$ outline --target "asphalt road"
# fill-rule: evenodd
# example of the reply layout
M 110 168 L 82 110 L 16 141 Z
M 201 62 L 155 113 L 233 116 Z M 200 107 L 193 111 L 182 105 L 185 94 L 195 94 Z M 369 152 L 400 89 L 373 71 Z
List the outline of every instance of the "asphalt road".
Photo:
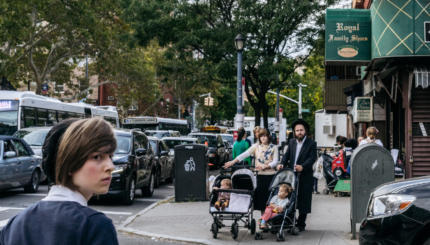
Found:
M 173 185 L 161 185 L 159 188 L 155 189 L 153 197 L 147 198 L 143 198 L 139 189 L 136 193 L 136 199 L 134 203 L 129 206 L 121 204 L 119 200 L 111 199 L 105 199 L 90 203 L 90 207 L 106 214 L 113 222 L 116 227 L 120 226 L 127 218 L 136 214 L 150 205 L 166 198 L 174 195 L 174 189 Z M 21 189 L 17 189 L 1 192 L 0 193 L 0 228 L 7 224 L 8 220 L 29 206 L 42 199 L 47 195 L 48 189 L 46 185 L 42 185 L 37 193 L 26 193 Z M 122 233 L 118 233 L 118 236 L 120 244 L 132 245 L 149 244 L 182 244 L 180 243 L 137 236 L 130 234 Z

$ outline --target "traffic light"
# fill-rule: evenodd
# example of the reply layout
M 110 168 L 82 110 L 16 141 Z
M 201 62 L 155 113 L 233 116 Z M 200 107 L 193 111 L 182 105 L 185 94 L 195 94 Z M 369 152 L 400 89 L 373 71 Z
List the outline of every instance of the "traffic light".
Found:
M 205 106 L 209 106 L 209 97 L 205 97 L 204 100 L 204 104 Z
M 211 97 L 209 97 L 209 106 L 213 106 L 214 104 L 214 99 Z

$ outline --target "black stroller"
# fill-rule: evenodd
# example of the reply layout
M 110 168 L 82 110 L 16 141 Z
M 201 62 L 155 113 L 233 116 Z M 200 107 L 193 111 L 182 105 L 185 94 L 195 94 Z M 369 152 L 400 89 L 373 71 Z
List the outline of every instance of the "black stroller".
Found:
M 277 234 L 277 241 L 285 241 L 284 230 L 288 230 L 291 234 L 296 235 L 299 233 L 299 229 L 296 226 L 296 217 L 297 199 L 297 195 L 299 188 L 299 182 L 300 174 L 296 175 L 293 170 L 289 169 L 285 169 L 278 172 L 274 177 L 271 184 L 269 189 L 270 193 L 267 205 L 269 205 L 271 200 L 273 196 L 278 194 L 279 186 L 284 183 L 290 184 L 293 189 L 292 193 L 288 196 L 289 202 L 282 212 L 267 221 L 267 228 L 262 231 L 266 232 L 269 231 L 273 234 Z M 255 240 L 260 240 L 264 238 L 259 231 L 255 236 Z
M 213 222 L 211 226 L 211 231 L 213 234 L 213 238 L 217 238 L 218 230 L 226 226 L 223 222 L 225 220 L 229 220 L 233 221 L 230 231 L 231 231 L 233 239 L 237 238 L 239 231 L 239 223 L 242 222 L 244 227 L 250 230 L 251 234 L 255 234 L 256 226 L 256 222 L 253 216 L 253 201 L 254 191 L 256 187 L 256 178 L 253 172 L 248 169 L 237 169 L 231 176 L 223 172 L 215 178 L 210 196 L 210 209 L 209 211 L 213 218 Z M 219 192 L 226 192 L 230 193 L 229 205 L 223 210 L 217 210 L 214 205 L 218 198 Z M 220 187 L 221 181 L 226 178 L 230 178 L 232 183 L 232 189 L 228 190 L 222 189 L 213 189 L 215 187 Z

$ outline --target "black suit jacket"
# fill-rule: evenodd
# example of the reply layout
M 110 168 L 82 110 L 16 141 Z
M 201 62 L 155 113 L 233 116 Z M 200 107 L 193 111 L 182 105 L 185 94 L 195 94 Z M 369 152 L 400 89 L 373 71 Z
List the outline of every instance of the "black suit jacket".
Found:
M 317 159 L 316 143 L 311 139 L 307 137 L 304 142 L 298 156 L 296 165 L 300 165 L 303 167 L 303 171 L 301 172 L 298 190 L 298 208 L 301 213 L 310 213 L 311 211 L 312 194 L 313 182 L 313 171 L 312 167 Z M 289 168 L 294 169 L 294 163 L 296 154 L 297 144 L 296 139 L 291 139 L 288 144 L 288 148 L 282 159 L 281 164 L 283 164 L 284 168 Z

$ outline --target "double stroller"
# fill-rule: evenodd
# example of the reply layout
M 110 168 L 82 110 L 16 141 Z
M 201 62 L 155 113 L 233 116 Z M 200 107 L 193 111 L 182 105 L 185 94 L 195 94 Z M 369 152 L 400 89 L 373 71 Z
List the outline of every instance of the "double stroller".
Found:
M 270 232 L 277 235 L 277 241 L 285 241 L 284 231 L 286 230 L 293 235 L 297 235 L 299 231 L 298 227 L 296 227 L 296 217 L 297 199 L 297 195 L 299 188 L 299 182 L 300 174 L 296 175 L 293 170 L 289 169 L 285 169 L 280 171 L 274 176 L 270 185 L 270 194 L 267 203 L 268 206 L 272 197 L 278 194 L 279 188 L 281 184 L 288 184 L 292 187 L 292 191 L 288 197 L 289 201 L 283 209 L 283 211 L 267 221 L 267 225 L 263 232 Z M 258 240 L 264 239 L 262 233 L 258 232 L 255 235 L 255 239 Z
M 210 198 L 210 209 L 209 211 L 213 218 L 213 222 L 211 226 L 211 231 L 213 235 L 213 238 L 217 238 L 218 231 L 222 228 L 227 226 L 222 221 L 228 220 L 233 221 L 230 229 L 233 239 L 238 238 L 239 228 L 239 223 L 243 224 L 244 227 L 250 230 L 251 234 L 255 234 L 256 228 L 256 222 L 253 216 L 253 203 L 254 191 L 256 187 L 256 178 L 253 172 L 248 169 L 245 168 L 234 171 L 231 175 L 222 171 L 220 175 L 215 177 L 212 187 Z M 218 199 L 218 195 L 222 194 L 229 193 L 230 198 L 228 206 L 222 209 L 216 208 L 215 205 Z M 232 189 L 216 189 L 221 187 L 221 181 L 227 178 L 231 179 Z

